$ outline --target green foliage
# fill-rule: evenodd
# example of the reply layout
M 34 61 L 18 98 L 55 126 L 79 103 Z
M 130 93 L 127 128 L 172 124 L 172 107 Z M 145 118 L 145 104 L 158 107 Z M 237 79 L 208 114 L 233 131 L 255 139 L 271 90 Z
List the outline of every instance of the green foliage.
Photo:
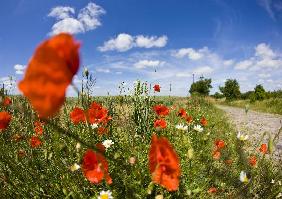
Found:
M 260 101 L 265 99 L 266 97 L 266 92 L 262 85 L 258 84 L 260 85 L 256 85 L 256 88 L 255 86 L 254 91 L 255 99 Z
M 211 96 L 217 99 L 223 98 L 224 96 L 225 95 L 218 93 L 220 92 L 217 92 L 213 95 Z
M 212 80 L 210 79 L 204 79 L 203 75 L 202 77 L 199 78 L 201 79 L 193 83 L 192 84 L 189 91 L 191 95 L 196 94 L 206 96 L 208 96 L 211 88 L 212 88 L 211 84 Z
M 227 79 L 225 83 L 224 87 L 219 87 L 219 89 L 226 98 L 226 99 L 230 101 L 230 100 L 234 100 L 239 98 L 240 96 L 240 89 L 239 84 L 236 79 Z

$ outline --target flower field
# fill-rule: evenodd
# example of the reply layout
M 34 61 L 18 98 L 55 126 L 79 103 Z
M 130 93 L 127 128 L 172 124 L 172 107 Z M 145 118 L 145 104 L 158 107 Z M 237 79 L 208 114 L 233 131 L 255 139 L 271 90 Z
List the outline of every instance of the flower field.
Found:
M 276 144 L 280 132 L 266 143 L 260 142 L 252 146 L 246 132 L 236 132 L 223 113 L 205 99 L 198 97 L 156 97 L 155 92 L 162 92 L 161 84 L 152 87 L 145 82 L 137 81 L 131 94 L 122 94 L 118 96 L 94 97 L 90 96 L 91 74 L 84 70 L 84 79 L 83 92 L 78 88 L 78 98 L 65 98 L 65 92 L 79 68 L 79 44 L 69 34 L 59 34 L 39 45 L 30 61 L 23 80 L 18 85 L 24 96 L 9 96 L 4 87 L 1 91 L 0 110 L 0 198 L 130 198 L 277 198 L 282 197 L 282 170 L 281 157 L 273 159 Z

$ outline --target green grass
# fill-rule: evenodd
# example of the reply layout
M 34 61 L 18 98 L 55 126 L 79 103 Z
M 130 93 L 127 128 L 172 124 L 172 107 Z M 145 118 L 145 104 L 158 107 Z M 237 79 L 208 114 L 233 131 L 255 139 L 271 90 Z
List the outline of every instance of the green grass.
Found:
M 159 193 L 166 198 L 265 198 L 274 198 L 282 191 L 278 181 L 282 179 L 282 164 L 273 162 L 270 155 L 263 156 L 254 148 L 248 151 L 249 145 L 237 140 L 233 126 L 229 124 L 223 112 L 215 108 L 212 104 L 201 98 L 152 97 L 139 94 L 127 96 L 91 98 L 89 102 L 98 101 L 108 108 L 113 119 L 108 126 L 109 131 L 108 135 L 99 136 L 96 131 L 83 124 L 75 125 L 70 121 L 69 113 L 76 106 L 81 107 L 86 105 L 76 98 L 68 99 L 60 114 L 48 122 L 44 127 L 44 133 L 41 139 L 44 145 L 34 150 L 29 145 L 29 139 L 34 133 L 32 124 L 36 120 L 36 116 L 28 103 L 22 98 L 14 98 L 12 107 L 0 109 L 8 111 L 14 116 L 8 129 L 0 133 L 0 198 L 96 198 L 102 190 L 111 190 L 115 198 L 155 198 Z M 181 174 L 179 190 L 170 193 L 164 188 L 156 184 L 151 184 L 151 175 L 148 168 L 148 154 L 152 133 L 165 137 L 170 141 L 180 158 Z M 80 164 L 85 150 L 106 139 L 114 140 L 114 145 L 106 151 L 105 156 L 109 163 L 109 171 L 114 183 L 109 185 L 104 182 L 97 185 L 91 184 L 83 175 L 81 170 L 71 172 L 69 167 L 75 163 Z M 174 106 L 166 120 L 168 124 L 166 129 L 157 132 L 153 125 L 156 116 L 151 107 L 160 103 L 170 107 Z M 177 116 L 177 111 L 181 106 L 194 118 L 187 131 L 181 131 L 175 128 L 176 124 L 186 122 Z M 226 146 L 221 151 L 222 155 L 219 160 L 213 160 L 212 153 L 216 139 L 224 140 Z M 202 116 L 207 117 L 208 125 L 201 133 L 192 129 L 197 124 Z M 246 171 L 251 177 L 249 184 L 244 184 L 239 181 L 239 175 L 242 170 Z M 251 154 L 257 156 L 258 162 L 256 169 L 248 165 L 248 158 Z M 23 136 L 23 140 L 16 142 L 11 139 L 16 133 Z M 206 193 L 210 187 L 216 187 L 218 191 L 213 195 Z M 23 158 L 18 156 L 18 150 L 24 150 L 26 154 Z M 132 165 L 128 162 L 130 157 L 136 157 L 136 163 Z M 79 140 L 83 143 L 81 149 L 77 150 L 75 146 Z M 225 161 L 230 159 L 234 162 L 228 166 Z M 270 183 L 273 178 L 274 184 Z
M 216 100 L 215 103 L 231 106 L 237 107 L 244 108 L 247 106 L 252 110 L 263 112 L 278 114 L 282 115 L 282 98 L 271 98 L 261 101 L 256 101 L 252 103 L 250 103 L 250 100 L 238 100 L 229 102 L 221 100 Z

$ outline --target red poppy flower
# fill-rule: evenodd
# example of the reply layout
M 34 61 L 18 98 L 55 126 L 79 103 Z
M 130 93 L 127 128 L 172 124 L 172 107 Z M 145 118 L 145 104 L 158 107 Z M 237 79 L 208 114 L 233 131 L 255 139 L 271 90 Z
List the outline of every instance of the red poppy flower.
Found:
M 93 124 L 96 123 L 100 123 L 107 124 L 110 119 L 111 121 L 111 117 L 109 116 L 108 115 L 108 111 L 107 109 L 103 107 L 99 104 L 95 102 L 93 102 L 90 107 L 88 111 L 88 113 L 89 123 Z
M 0 112 L 0 130 L 3 130 L 7 128 L 10 122 L 12 117 L 11 116 L 8 112 Z
M 215 144 L 217 150 L 224 148 L 225 144 L 226 143 L 222 140 L 218 139 L 219 140 L 216 140 L 214 144 Z
M 149 154 L 149 166 L 150 172 L 152 175 L 152 181 L 155 183 L 159 184 L 164 187 L 169 191 L 175 191 L 178 189 L 179 183 L 179 178 L 181 173 L 180 168 L 180 164 L 178 156 L 174 150 L 170 143 L 165 137 L 161 137 L 159 138 L 155 135 L 153 135 L 152 138 Z
M 178 116 L 183 117 L 181 118 L 186 118 L 187 114 L 185 110 L 186 109 L 181 108 L 178 112 Z
M 169 114 L 169 110 L 166 106 L 162 105 L 157 105 L 153 107 L 153 108 L 157 115 L 162 116 L 167 116 Z
M 185 118 L 187 122 L 187 123 L 191 123 L 193 120 L 192 116 L 186 116 Z
M 249 164 L 254 167 L 256 166 L 257 161 L 256 156 L 251 156 L 249 159 Z
M 77 124 L 81 122 L 85 122 L 86 121 L 86 117 L 84 112 L 85 111 L 80 108 L 75 107 L 70 114 L 71 121 L 75 124 Z
M 42 118 L 47 118 L 57 113 L 64 102 L 66 89 L 72 81 L 73 76 L 77 73 L 79 66 L 79 55 L 78 51 L 80 44 L 76 42 L 70 34 L 64 33 L 56 35 L 40 44 L 37 48 L 29 63 L 23 80 L 19 83 L 18 87 L 29 100 L 34 108 Z
M 155 92 L 160 92 L 160 85 L 156 84 L 157 85 L 153 85 L 155 86 L 153 87 Z
M 216 150 L 213 152 L 213 159 L 218 160 L 220 159 L 221 155 L 220 151 Z
M 162 119 L 159 119 L 154 122 L 154 126 L 155 128 L 159 128 L 163 129 L 167 127 L 167 125 L 166 121 Z
M 267 145 L 266 144 L 262 144 L 260 148 L 259 149 L 261 153 L 266 154 L 267 152 Z
M 216 193 L 217 192 L 217 188 L 213 187 L 211 187 L 208 191 L 208 193 L 212 194 L 210 193 Z
M 226 161 L 225 159 L 225 164 L 230 165 L 234 162 L 232 161 L 234 160 L 228 159 Z
M 200 121 L 201 125 L 202 123 L 202 126 L 206 127 L 204 126 L 207 126 L 208 122 L 205 117 L 202 117 Z
M 96 144 L 97 150 L 102 153 L 104 153 L 106 150 L 105 146 L 101 143 L 97 143 L 99 144 Z
M 112 180 L 109 174 L 108 173 L 108 163 L 104 156 L 101 154 L 88 149 L 84 155 L 83 160 L 82 169 L 85 177 L 92 183 L 99 184 L 104 178 L 108 184 L 112 184 Z
M 32 148 L 36 148 L 40 146 L 41 144 L 41 140 L 36 136 L 32 136 L 30 140 L 30 145 Z
M 5 106 L 10 106 L 8 105 L 12 104 L 12 101 L 9 97 L 5 97 L 2 103 L 4 107 Z
M 42 135 L 43 133 L 43 125 L 44 123 L 39 121 L 35 121 L 34 124 L 34 128 L 36 135 Z

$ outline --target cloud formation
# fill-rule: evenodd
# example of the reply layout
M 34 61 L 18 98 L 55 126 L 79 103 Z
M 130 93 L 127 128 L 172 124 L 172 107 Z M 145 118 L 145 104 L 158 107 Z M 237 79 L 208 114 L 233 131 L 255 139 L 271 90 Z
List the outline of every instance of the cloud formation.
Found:
M 19 75 L 25 74 L 24 73 L 25 68 L 26 70 L 26 65 L 16 64 L 15 66 L 14 64 L 15 73 Z
M 139 69 L 150 68 L 154 68 L 160 66 L 164 64 L 165 63 L 158 60 L 141 60 L 137 62 L 134 65 L 135 68 Z
M 133 36 L 125 33 L 121 33 L 116 37 L 104 42 L 103 46 L 98 47 L 98 50 L 102 52 L 110 51 L 114 51 L 123 52 L 127 51 L 134 47 L 145 48 L 151 48 L 155 47 L 156 48 L 160 48 L 164 47 L 167 43 L 168 38 L 166 37 L 168 36 L 159 36 L 161 37 L 153 36 L 142 36 L 144 35 Z
M 73 34 L 84 33 L 84 32 L 96 29 L 99 25 L 101 27 L 100 16 L 106 13 L 106 11 L 100 6 L 94 3 L 90 2 L 87 6 L 79 10 L 77 17 L 73 16 L 75 15 L 75 9 L 71 7 L 66 7 L 60 6 L 52 8 L 49 14 L 48 13 L 48 17 L 53 17 L 55 18 L 57 22 L 52 26 L 52 31 L 48 34 L 52 35 L 55 35 L 62 32 L 67 32 L 71 34 Z

